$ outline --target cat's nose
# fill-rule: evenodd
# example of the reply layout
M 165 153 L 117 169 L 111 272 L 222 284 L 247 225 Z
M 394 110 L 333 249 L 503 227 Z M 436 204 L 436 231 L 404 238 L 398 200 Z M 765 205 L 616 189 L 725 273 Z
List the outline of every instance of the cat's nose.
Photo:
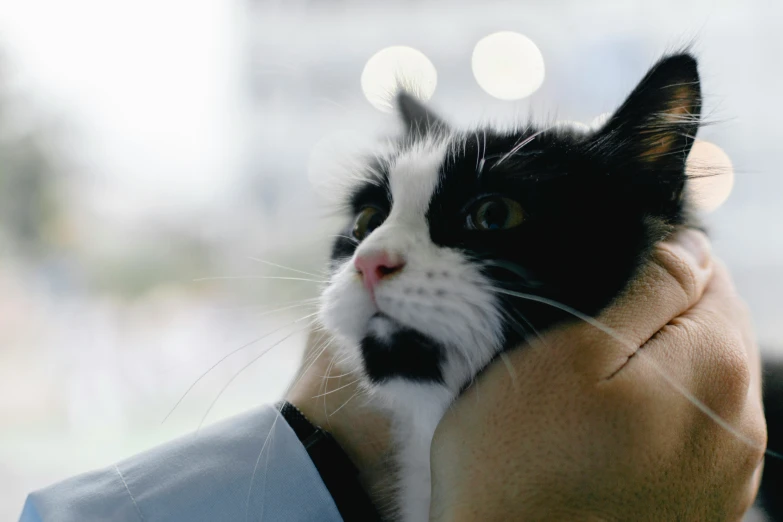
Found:
M 355 268 L 362 277 L 365 286 L 368 290 L 372 291 L 381 280 L 402 270 L 405 264 L 404 259 L 399 255 L 393 254 L 386 251 L 375 251 L 357 256 L 354 261 Z

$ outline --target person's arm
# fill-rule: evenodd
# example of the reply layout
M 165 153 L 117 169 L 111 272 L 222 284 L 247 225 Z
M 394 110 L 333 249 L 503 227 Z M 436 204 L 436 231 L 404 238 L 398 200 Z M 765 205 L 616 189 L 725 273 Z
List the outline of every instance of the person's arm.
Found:
M 333 500 L 303 445 L 274 407 L 265 407 L 219 423 L 111 466 L 69 479 L 29 495 L 19 522 L 135 522 L 156 520 L 198 522 L 269 520 L 338 522 L 342 520 Z

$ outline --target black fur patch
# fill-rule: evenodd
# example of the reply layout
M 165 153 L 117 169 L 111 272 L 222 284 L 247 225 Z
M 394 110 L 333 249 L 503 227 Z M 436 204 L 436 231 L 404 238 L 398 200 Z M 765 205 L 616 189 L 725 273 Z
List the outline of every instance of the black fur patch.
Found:
M 587 133 L 557 128 L 533 128 L 502 134 L 486 128 L 465 136 L 463 143 L 441 168 L 439 186 L 430 203 L 427 217 L 433 243 L 464 251 L 473 258 L 490 261 L 483 271 L 498 287 L 551 299 L 593 316 L 621 293 L 656 242 L 689 221 L 683 190 L 686 182 L 685 162 L 699 125 L 701 98 L 695 59 L 679 54 L 657 63 L 603 128 Z M 513 318 L 506 323 L 506 345 L 516 345 L 522 336 L 572 318 L 551 306 L 501 294 L 502 308 Z M 474 231 L 465 228 L 465 215 L 475 200 L 494 195 L 511 198 L 521 204 L 525 217 L 522 225 L 506 230 Z M 526 143 L 511 156 L 507 154 L 520 143 Z
M 501 134 L 489 128 L 459 135 L 439 171 L 440 181 L 426 213 L 432 241 L 438 245 L 459 250 L 474 259 L 491 261 L 481 269 L 496 287 L 552 299 L 593 316 L 622 292 L 656 243 L 681 226 L 693 225 L 688 213 L 685 162 L 699 127 L 701 95 L 696 62 L 690 55 L 681 54 L 662 59 L 654 66 L 602 128 L 589 132 L 572 132 L 559 127 L 526 129 Z M 396 374 L 416 380 L 440 380 L 441 348 L 419 333 L 407 332 L 395 337 L 390 345 L 368 337 L 362 347 L 368 373 L 375 382 Z M 500 294 L 500 305 L 506 313 L 506 346 L 513 346 L 530 333 L 573 318 L 548 305 Z M 522 225 L 506 230 L 471 231 L 464 224 L 472 204 L 484 196 L 502 196 L 520 203 L 524 213 Z M 447 133 L 446 123 L 410 97 L 397 98 L 407 134 L 401 142 L 401 149 L 430 133 Z M 347 204 L 355 213 L 367 204 L 388 210 L 392 203 L 388 187 L 388 172 L 380 182 L 358 186 Z M 358 242 L 339 237 L 332 252 L 335 259 L 351 256 Z M 382 165 L 373 165 L 373 169 L 383 173 Z M 350 227 L 342 235 L 350 236 Z
M 371 335 L 365 338 L 362 342 L 361 349 L 365 371 L 372 382 L 377 384 L 396 377 L 423 382 L 443 382 L 441 367 L 443 358 L 442 347 L 433 341 L 413 330 L 407 329 L 401 329 L 391 335 L 388 341 L 381 340 Z

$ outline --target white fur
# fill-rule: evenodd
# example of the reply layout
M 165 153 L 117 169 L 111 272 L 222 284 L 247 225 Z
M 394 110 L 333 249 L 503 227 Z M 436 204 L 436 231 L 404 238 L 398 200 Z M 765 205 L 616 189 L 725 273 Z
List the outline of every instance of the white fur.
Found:
M 341 355 L 352 364 L 355 371 L 362 372 L 359 344 L 370 330 L 380 339 L 392 336 L 393 322 L 370 320 L 378 310 L 401 325 L 416 330 L 446 346 L 443 370 L 444 384 L 422 384 L 399 378 L 376 385 L 366 382 L 376 403 L 392 417 L 396 456 L 400 470 L 398 481 L 398 513 L 403 522 L 422 522 L 429 519 L 430 470 L 429 465 L 430 445 L 434 431 L 445 410 L 464 384 L 484 366 L 498 350 L 501 340 L 501 320 L 494 295 L 487 287 L 488 283 L 475 266 L 459 252 L 436 245 L 431 241 L 425 214 L 438 182 L 438 169 L 452 149 L 447 138 L 418 142 L 411 148 L 388 158 L 393 207 L 386 221 L 366 238 L 356 250 L 354 257 L 382 249 L 401 256 L 407 262 L 401 272 L 379 284 L 375 290 L 375 303 L 364 287 L 351 258 L 336 270 L 322 296 L 320 311 L 322 323 L 339 338 Z

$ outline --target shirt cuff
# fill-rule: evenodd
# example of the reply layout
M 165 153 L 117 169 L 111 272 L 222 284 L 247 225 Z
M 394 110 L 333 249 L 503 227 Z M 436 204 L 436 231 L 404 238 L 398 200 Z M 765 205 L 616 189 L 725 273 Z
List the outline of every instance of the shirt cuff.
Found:
M 342 520 L 332 499 L 310 457 L 288 424 L 272 406 L 265 407 L 222 422 L 130 458 L 116 465 L 72 478 L 29 495 L 19 522 L 89 522 L 93 521 L 134 522 L 157 520 L 177 522 L 205 522 L 259 520 L 284 520 L 292 522 L 338 522 Z

